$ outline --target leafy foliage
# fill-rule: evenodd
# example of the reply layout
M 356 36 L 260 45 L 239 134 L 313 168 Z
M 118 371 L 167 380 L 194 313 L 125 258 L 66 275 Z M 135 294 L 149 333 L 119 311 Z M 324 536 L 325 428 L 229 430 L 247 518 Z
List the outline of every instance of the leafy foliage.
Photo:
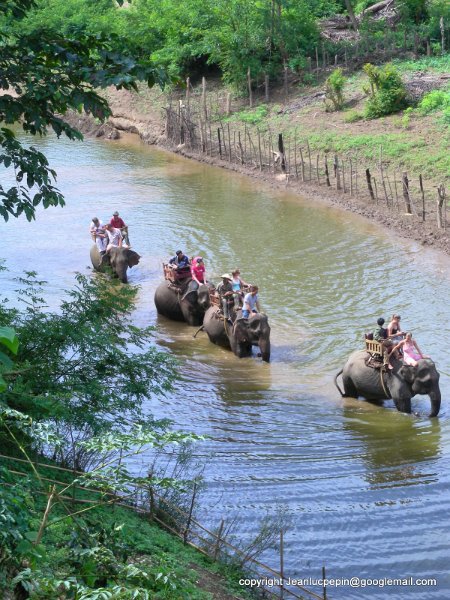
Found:
M 445 110 L 450 108 L 450 91 L 438 90 L 434 90 L 424 95 L 419 104 L 418 109 L 421 114 L 428 114 L 435 111 L 441 110 Z
M 336 68 L 327 79 L 325 83 L 325 89 L 327 104 L 327 108 L 337 111 L 342 109 L 345 103 L 344 90 L 346 79 L 341 68 Z
M 0 70 L 0 121 L 7 125 L 19 122 L 24 130 L 34 135 L 46 133 L 49 128 L 59 137 L 62 133 L 72 139 L 81 139 L 81 134 L 61 118 L 69 109 L 85 112 L 103 120 L 111 114 L 107 103 L 96 90 L 112 85 L 119 89 L 136 89 L 136 80 L 145 80 L 150 86 L 157 82 L 163 85 L 163 74 L 146 58 L 134 59 L 130 54 L 123 52 L 124 43 L 112 33 L 89 33 L 80 29 L 74 29 L 66 35 L 46 27 L 38 27 L 25 34 L 17 25 L 36 4 L 33 0 L 10 0 L 0 5 Z M 16 184 L 8 189 L 0 185 L 0 213 L 6 221 L 10 215 L 16 217 L 24 213 L 28 220 L 35 218 L 35 207 L 41 203 L 46 207 L 64 204 L 62 196 L 53 185 L 56 175 L 43 155 L 33 148 L 27 149 L 17 140 L 11 130 L 4 127 L 0 130 L 0 163 L 7 168 L 13 168 Z
M 173 377 L 173 361 L 169 355 L 161 353 L 151 343 L 153 330 L 133 327 L 130 318 L 136 289 L 129 286 L 114 285 L 108 278 L 98 277 L 90 279 L 78 274 L 76 287 L 70 291 L 57 313 L 48 312 L 41 298 L 44 282 L 37 280 L 35 273 L 30 272 L 20 282 L 19 296 L 26 309 L 22 311 L 7 309 L 4 303 L 0 309 L 0 324 L 15 328 L 20 341 L 14 372 L 3 374 L 8 386 L 3 395 L 3 402 L 11 409 L 22 411 L 37 421 L 50 419 L 58 433 L 73 440 L 104 434 L 114 428 L 129 428 L 131 422 L 143 418 L 142 403 L 151 393 L 162 393 L 169 388 Z M 55 452 L 64 463 L 74 460 L 68 448 L 62 447 Z M 76 459 L 79 468 L 89 460 L 90 449 L 85 447 Z
M 365 116 L 370 119 L 382 117 L 399 111 L 403 109 L 407 106 L 407 92 L 402 80 L 398 72 L 392 64 L 388 64 L 383 67 L 377 67 L 369 63 L 362 68 L 368 77 L 370 86 L 370 95 L 365 107 Z

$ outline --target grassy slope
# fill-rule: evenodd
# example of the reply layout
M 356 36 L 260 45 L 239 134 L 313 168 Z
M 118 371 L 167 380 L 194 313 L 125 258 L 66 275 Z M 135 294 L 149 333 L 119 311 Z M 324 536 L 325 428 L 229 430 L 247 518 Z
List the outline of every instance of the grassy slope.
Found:
M 287 105 L 275 104 L 266 105 L 267 111 L 257 107 L 253 111 L 245 110 L 234 114 L 229 120 L 239 126 L 252 121 L 261 131 L 269 130 L 295 136 L 301 140 L 308 140 L 312 150 L 336 152 L 359 157 L 368 166 L 378 161 L 381 145 L 384 165 L 400 171 L 407 170 L 417 175 L 422 173 L 424 178 L 442 181 L 450 176 L 450 146 L 449 127 L 439 112 L 421 116 L 416 110 L 409 114 L 402 113 L 375 120 L 355 120 L 363 111 L 365 96 L 362 90 L 367 78 L 360 72 L 350 77 L 345 88 L 346 106 L 342 112 L 326 112 L 323 101 L 319 99 L 304 108 L 295 109 L 295 105 L 303 96 L 315 93 L 324 86 L 305 88 L 291 94 Z M 414 78 L 415 74 L 426 71 L 428 75 L 450 74 L 450 55 L 440 58 L 424 59 L 420 61 L 405 61 L 396 63 L 404 79 Z
M 74 563 L 71 547 L 79 545 L 83 538 L 78 525 L 98 538 L 98 543 L 91 542 L 90 547 L 104 544 L 121 563 L 131 563 L 145 570 L 154 582 L 149 596 L 157 600 L 231 600 L 237 597 L 248 598 L 247 592 L 237 584 L 243 573 L 232 565 L 213 561 L 191 547 L 183 545 L 181 540 L 132 510 L 122 507 L 103 505 L 83 513 L 74 519 L 68 516 L 60 504 L 54 504 L 38 552 L 40 558 L 31 560 L 31 566 L 46 577 L 61 581 L 74 577 L 96 589 L 98 584 L 89 581 L 88 556 L 82 569 Z M 44 495 L 33 493 L 40 488 L 32 475 L 29 480 L 25 478 L 13 478 L 21 491 L 17 496 L 30 498 L 26 503 L 31 531 L 38 531 L 47 501 Z M 32 474 L 27 465 L 2 460 L 1 466 Z M 97 499 L 97 495 L 91 492 L 77 491 L 77 497 L 87 499 Z M 55 478 L 55 471 L 41 467 L 40 472 L 42 477 Z M 85 504 L 71 506 L 70 501 L 65 501 L 68 512 L 84 509 Z M 59 481 L 71 481 L 71 476 L 59 471 L 56 476 Z M 127 580 L 120 579 L 116 581 L 127 588 Z M 140 582 L 130 579 L 130 587 Z M 38 594 L 39 599 L 48 599 L 47 595 Z M 109 586 L 114 585 L 114 579 L 109 579 Z M 94 573 L 100 568 L 97 561 Z M 0 470 L 0 485 L 2 485 L 2 474 Z

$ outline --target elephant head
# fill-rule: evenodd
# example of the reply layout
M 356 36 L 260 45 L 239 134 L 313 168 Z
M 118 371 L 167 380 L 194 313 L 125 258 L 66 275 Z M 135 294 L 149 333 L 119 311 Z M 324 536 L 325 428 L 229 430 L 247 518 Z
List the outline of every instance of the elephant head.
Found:
M 195 282 L 191 280 L 188 284 L 184 293 L 180 298 L 180 306 L 185 321 L 191 325 L 199 325 L 202 323 L 204 315 L 210 304 L 209 291 L 209 286 L 206 284 L 199 285 Z
M 227 331 L 231 347 L 234 353 L 239 357 L 247 356 L 251 354 L 253 345 L 259 346 L 263 361 L 269 362 L 270 358 L 270 327 L 268 323 L 268 317 L 264 314 L 258 313 L 248 319 L 238 318 L 232 327 L 227 325 Z
M 109 252 L 109 259 L 110 265 L 121 282 L 127 283 L 127 269 L 137 265 L 140 259 L 140 255 L 134 251 L 127 248 L 112 248 Z
M 417 394 L 430 396 L 431 408 L 430 417 L 437 416 L 440 410 L 441 400 L 441 394 L 439 386 L 439 380 L 440 376 L 435 367 L 434 362 L 430 359 L 421 359 L 416 366 L 410 366 L 404 365 L 399 368 L 398 375 L 404 380 L 411 390 L 411 397 Z M 399 399 L 396 403 L 397 408 L 404 412 L 411 412 L 411 398 L 404 400 Z

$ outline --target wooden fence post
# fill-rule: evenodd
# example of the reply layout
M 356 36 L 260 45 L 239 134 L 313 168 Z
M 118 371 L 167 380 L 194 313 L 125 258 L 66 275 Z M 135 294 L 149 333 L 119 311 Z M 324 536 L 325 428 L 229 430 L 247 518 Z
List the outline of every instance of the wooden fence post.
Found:
M 259 163 L 260 171 L 264 170 L 263 169 L 262 159 L 261 152 L 261 145 L 260 132 L 258 128 L 258 145 L 259 159 Z
M 253 96 L 252 89 L 251 74 L 250 67 L 248 67 L 247 74 L 247 80 L 249 96 L 249 107 L 252 108 L 253 106 Z
M 439 228 L 446 229 L 446 214 L 443 215 L 443 207 L 445 207 L 445 200 L 446 196 L 445 189 L 442 183 L 437 189 L 438 193 L 437 206 L 437 224 Z
M 278 148 L 280 155 L 280 163 L 281 169 L 283 173 L 286 173 L 286 166 L 285 153 L 283 139 L 283 135 L 280 133 L 278 136 Z
M 412 214 L 411 207 L 411 203 L 409 191 L 409 181 L 406 172 L 403 172 L 402 177 L 403 195 L 405 203 L 406 214 L 410 215 Z
M 219 153 L 221 159 L 222 157 L 222 152 L 221 139 L 220 128 L 217 128 L 218 141 L 219 145 Z
M 422 175 L 420 173 L 419 177 L 419 181 L 421 194 L 422 200 L 422 222 L 425 222 L 426 217 L 425 210 L 425 194 L 424 190 L 423 183 Z
M 441 51 L 443 57 L 445 54 L 445 33 L 444 22 L 444 18 L 445 17 L 441 16 L 440 21 L 441 42 Z
M 306 141 L 307 145 L 308 154 L 309 168 L 309 181 L 313 180 L 312 179 L 312 169 L 311 154 L 309 142 L 308 140 Z
M 366 176 L 367 184 L 370 196 L 372 201 L 376 200 L 375 199 L 374 192 L 373 190 L 371 176 L 370 171 L 367 167 L 366 172 Z
M 186 546 L 187 542 L 187 539 L 189 534 L 189 530 L 191 522 L 192 516 L 195 500 L 197 488 L 197 483 L 195 482 L 194 484 L 193 493 L 191 501 L 190 508 L 186 525 L 183 535 L 183 542 Z
M 202 76 L 202 104 L 204 115 L 204 119 L 206 123 L 208 119 L 207 109 L 206 96 L 206 78 Z
M 284 103 L 287 104 L 288 102 L 288 68 L 285 62 L 284 65 L 283 81 L 284 97 Z
M 220 524 L 219 529 L 217 536 L 216 542 L 214 547 L 213 560 L 216 561 L 219 553 L 221 537 L 224 525 L 224 519 L 222 519 Z
M 329 174 L 328 163 L 327 159 L 327 155 L 325 152 L 325 170 L 326 182 L 328 187 L 331 187 L 330 179 Z
M 334 168 L 336 180 L 336 189 L 339 190 L 341 189 L 341 182 L 340 177 L 339 164 L 338 157 L 339 156 L 335 155 L 334 162 Z

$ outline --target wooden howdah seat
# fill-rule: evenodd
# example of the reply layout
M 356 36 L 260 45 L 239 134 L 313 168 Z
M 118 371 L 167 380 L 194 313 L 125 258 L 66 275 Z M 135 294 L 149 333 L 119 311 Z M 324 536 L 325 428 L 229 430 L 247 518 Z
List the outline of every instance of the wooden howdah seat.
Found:
M 175 269 L 171 268 L 169 264 L 163 262 L 163 270 L 165 279 L 172 282 L 177 282 L 186 279 L 191 276 L 190 267 L 186 267 L 181 269 Z
M 365 349 L 369 356 L 366 360 L 366 365 L 375 368 L 380 368 L 383 364 L 383 346 L 379 341 L 373 340 L 373 333 L 365 334 Z

